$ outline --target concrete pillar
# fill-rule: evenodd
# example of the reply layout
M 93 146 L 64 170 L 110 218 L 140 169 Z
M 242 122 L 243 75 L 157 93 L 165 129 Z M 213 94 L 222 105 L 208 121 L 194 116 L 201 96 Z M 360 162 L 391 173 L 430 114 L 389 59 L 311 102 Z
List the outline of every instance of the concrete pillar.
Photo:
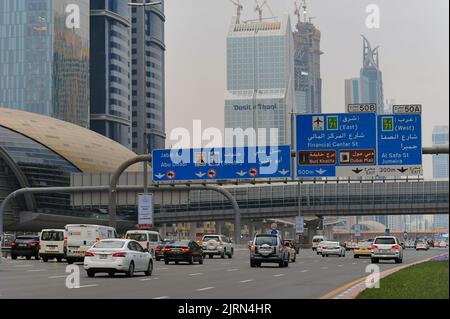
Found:
M 164 240 L 167 236 L 167 224 L 163 224 L 161 229 L 160 233 Z
M 190 227 L 190 231 L 191 235 L 190 236 L 192 240 L 196 240 L 196 239 L 197 223 L 191 223 Z
M 216 234 L 220 234 L 218 235 L 222 234 L 222 229 L 224 222 L 222 221 L 216 221 L 215 224 Z

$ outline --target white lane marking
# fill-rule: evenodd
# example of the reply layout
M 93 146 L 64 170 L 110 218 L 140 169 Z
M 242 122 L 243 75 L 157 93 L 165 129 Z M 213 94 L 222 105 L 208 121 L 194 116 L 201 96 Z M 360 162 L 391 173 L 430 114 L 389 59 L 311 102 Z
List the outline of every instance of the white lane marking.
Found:
M 254 280 L 252 279 L 247 279 L 249 280 L 243 280 L 239 282 L 241 283 L 246 283 L 251 282 Z
M 203 273 L 192 273 L 194 274 L 189 274 L 189 276 L 196 276 L 203 275 Z
M 354 265 L 355 265 L 358 263 L 356 262 L 351 263 Z
M 151 278 L 146 278 L 142 279 L 138 279 L 141 281 L 150 281 L 153 279 Z
M 343 267 L 343 265 L 338 265 L 338 267 Z
M 56 275 L 54 276 L 49 276 L 48 279 L 55 279 L 64 278 L 68 276 L 69 275 Z
M 168 296 L 160 296 L 162 297 L 157 297 L 151 299 L 167 299 L 170 297 Z
M 18 268 L 21 267 L 33 267 L 33 265 L 27 264 L 25 265 L 17 265 L 13 266 Z
M 227 272 L 230 272 L 237 271 L 240 269 L 234 269 L 236 268 L 232 269 L 228 269 Z
M 321 267 L 322 270 L 326 270 L 330 268 L 329 267 Z
M 273 275 L 273 277 L 281 277 L 286 275 L 284 274 L 277 274 Z
M 213 289 L 216 287 L 206 287 L 204 288 L 197 289 L 195 290 L 199 292 Z
M 80 288 L 87 288 L 100 286 L 97 284 L 92 284 L 90 285 L 82 285 L 78 287 Z
M 169 268 L 156 268 L 156 270 L 167 270 Z
M 27 270 L 27 272 L 40 272 L 47 271 L 47 269 L 37 269 L 33 270 Z
M 305 273 L 309 271 L 310 270 L 302 270 L 301 273 Z

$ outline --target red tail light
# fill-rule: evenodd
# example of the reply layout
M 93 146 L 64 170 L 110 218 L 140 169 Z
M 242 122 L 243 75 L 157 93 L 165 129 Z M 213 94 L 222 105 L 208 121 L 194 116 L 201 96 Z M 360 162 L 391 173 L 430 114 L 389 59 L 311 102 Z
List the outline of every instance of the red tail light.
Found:
M 85 257 L 94 257 L 95 255 L 95 254 L 89 251 L 88 250 L 85 254 Z
M 398 249 L 401 247 L 398 245 L 394 245 L 393 244 L 392 249 Z
M 378 246 L 377 245 L 373 245 L 372 244 L 371 249 L 378 249 Z
M 255 252 L 255 246 L 253 245 L 250 246 L 250 251 L 253 252 Z
M 126 252 L 117 252 L 115 253 L 114 254 L 113 252 L 112 257 L 126 257 Z
M 162 249 L 160 247 L 156 247 L 155 250 L 156 251 L 160 251 Z
M 184 252 L 188 252 L 191 250 L 188 248 L 182 248 L 181 251 Z
M 99 242 L 100 240 L 100 238 L 98 237 L 96 237 L 96 242 Z
M 16 246 L 16 242 L 12 242 L 11 245 L 12 247 Z
M 173 250 L 170 248 L 166 248 L 168 247 L 164 248 L 164 250 L 165 252 Z
M 278 249 L 279 252 L 283 252 L 283 246 L 279 246 Z

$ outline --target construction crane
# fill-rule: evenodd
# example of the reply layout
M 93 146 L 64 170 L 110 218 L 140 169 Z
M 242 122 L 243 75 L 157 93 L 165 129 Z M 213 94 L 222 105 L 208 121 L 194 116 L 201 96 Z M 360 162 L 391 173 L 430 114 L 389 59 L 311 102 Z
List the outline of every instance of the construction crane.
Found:
M 304 20 L 306 23 L 307 19 L 307 13 L 308 13 L 307 9 L 307 5 L 306 0 L 303 0 L 303 5 L 302 7 L 303 9 Z
M 243 10 L 243 6 L 240 4 L 240 0 L 230 0 L 230 2 L 234 4 L 236 6 L 237 10 L 237 23 L 240 23 L 240 19 L 242 10 Z
M 258 0 L 255 0 L 256 7 L 255 8 L 255 12 L 257 12 L 259 16 L 259 21 L 262 21 L 263 17 L 263 9 L 266 4 L 267 4 L 267 0 L 264 0 L 264 1 L 261 5 Z
M 295 12 L 294 13 L 297 17 L 298 23 L 302 22 L 301 21 L 300 5 L 297 1 L 294 4 L 295 8 Z

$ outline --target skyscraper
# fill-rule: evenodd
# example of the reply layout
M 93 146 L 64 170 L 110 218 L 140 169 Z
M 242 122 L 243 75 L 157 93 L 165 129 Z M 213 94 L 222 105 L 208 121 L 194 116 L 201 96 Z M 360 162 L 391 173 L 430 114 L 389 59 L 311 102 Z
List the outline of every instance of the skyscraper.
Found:
M 135 153 L 142 154 L 158 148 L 164 148 L 166 135 L 165 130 L 165 59 L 164 26 L 165 22 L 164 7 L 164 0 L 161 5 L 153 6 L 145 8 L 132 7 L 132 149 Z M 136 2 L 142 3 L 144 1 L 148 3 L 153 1 L 147 0 L 137 0 Z M 144 150 L 144 145 L 146 145 L 147 150 Z
M 368 82 L 367 78 L 353 78 L 345 80 L 345 101 L 346 105 L 351 104 L 358 104 L 365 103 L 368 99 L 367 93 L 368 91 Z
M 91 98 L 90 109 L 90 116 L 91 129 L 121 144 L 127 148 L 131 148 L 131 12 L 127 0 L 115 0 L 111 1 L 97 0 L 90 0 L 90 20 L 91 24 L 90 37 L 91 42 L 90 59 L 90 77 L 91 81 L 90 94 Z
M 280 19 L 240 22 L 237 17 L 233 17 L 231 23 L 227 39 L 227 89 L 225 103 L 225 128 L 257 129 L 266 129 L 267 139 L 258 141 L 259 145 L 280 144 L 290 144 L 290 112 L 294 110 L 294 91 L 293 82 L 294 60 L 294 46 L 290 19 L 287 14 Z M 271 142 L 269 138 L 269 131 L 272 127 L 278 129 L 278 141 Z
M 295 55 L 295 70 L 294 74 L 295 96 L 296 105 L 295 110 L 296 113 L 322 113 L 322 84 L 320 64 L 320 58 L 323 53 L 320 49 L 321 33 L 311 22 L 301 21 L 299 14 L 298 16 L 297 30 L 293 33 L 294 37 Z M 305 20 L 307 19 L 305 15 Z
M 363 36 L 363 66 L 361 69 L 359 78 L 345 79 L 345 101 L 346 105 L 350 104 L 373 103 L 377 104 L 377 111 L 380 115 L 384 113 L 384 99 L 382 75 L 379 65 L 379 46 L 373 49 L 367 38 Z
M 89 128 L 89 0 L 1 0 L 0 5 L 0 73 L 0 106 L 14 109 L 18 109 L 50 116 Z
M 363 97 L 367 97 L 367 101 L 363 101 L 360 103 L 376 103 L 377 105 L 378 113 L 382 114 L 384 110 L 384 97 L 383 88 L 382 73 L 380 69 L 379 58 L 379 46 L 373 49 L 371 45 L 367 39 L 363 35 L 363 67 L 361 68 L 360 75 L 361 83 L 367 79 L 367 88 L 364 84 L 362 87 Z
M 433 178 L 437 179 L 442 178 L 449 178 L 449 154 L 442 154 L 436 155 L 436 153 L 433 157 Z M 449 146 L 449 127 L 446 125 L 440 125 L 433 128 L 432 137 L 432 146 Z

